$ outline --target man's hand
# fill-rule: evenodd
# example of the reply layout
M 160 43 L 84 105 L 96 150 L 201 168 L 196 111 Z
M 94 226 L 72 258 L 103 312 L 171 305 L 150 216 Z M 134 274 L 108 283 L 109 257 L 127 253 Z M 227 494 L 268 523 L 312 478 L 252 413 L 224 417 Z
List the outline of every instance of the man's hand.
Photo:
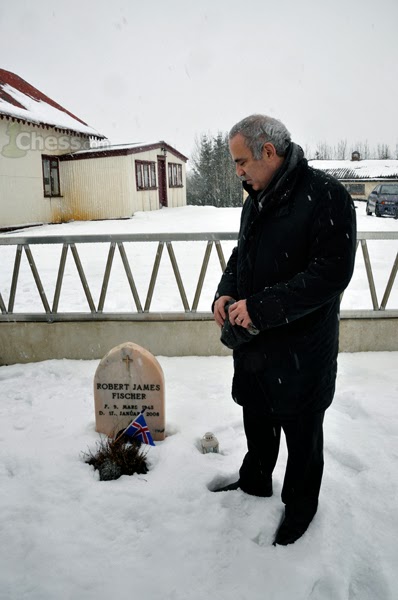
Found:
M 230 321 L 232 325 L 237 324 L 247 329 L 252 323 L 250 316 L 248 313 L 246 305 L 246 300 L 240 300 L 231 305 L 228 312 Z M 222 327 L 226 317 L 225 304 L 229 301 L 234 299 L 229 296 L 222 296 L 214 303 L 214 317 L 218 325 Z
M 222 327 L 226 317 L 225 306 L 225 304 L 231 300 L 235 299 L 229 296 L 220 296 L 217 300 L 214 305 L 214 317 L 217 323 L 220 327 Z
M 228 313 L 229 313 L 229 319 L 232 325 L 237 324 L 247 329 L 252 324 L 251 319 L 247 310 L 246 301 L 245 299 L 237 302 L 230 306 Z

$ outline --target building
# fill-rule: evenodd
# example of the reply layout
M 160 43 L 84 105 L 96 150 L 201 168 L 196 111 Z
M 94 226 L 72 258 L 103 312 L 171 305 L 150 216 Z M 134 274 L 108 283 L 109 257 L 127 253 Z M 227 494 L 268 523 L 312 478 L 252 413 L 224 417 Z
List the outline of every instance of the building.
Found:
M 58 157 L 62 154 L 90 147 L 91 141 L 105 139 L 102 135 L 18 76 L 5 70 L 0 70 L 0 227 L 9 227 L 27 224 L 61 222 L 63 209 L 62 184 L 60 179 Z
M 155 210 L 165 206 L 174 207 L 186 205 L 186 175 L 185 166 L 187 158 L 165 142 L 161 141 L 156 143 L 144 145 L 133 144 L 114 146 L 105 146 L 101 148 L 80 151 L 64 155 L 60 159 L 60 171 L 63 184 L 63 194 L 66 199 L 63 216 L 63 220 L 86 220 L 130 217 L 135 211 Z
M 138 210 L 153 210 L 163 206 L 180 206 L 186 204 L 186 186 L 185 167 L 187 158 L 163 141 L 147 145 L 131 144 L 110 147 L 103 135 L 18 76 L 8 71 L 0 69 L 0 228 L 4 229 L 40 223 L 58 223 L 73 220 L 109 219 L 130 217 Z
M 333 176 L 343 183 L 353 198 L 359 200 L 366 200 L 373 189 L 380 183 L 387 182 L 398 182 L 398 160 L 391 159 L 381 160 L 371 159 L 361 160 L 358 152 L 352 152 L 352 160 L 310 160 L 309 165 L 315 168 L 323 171 Z

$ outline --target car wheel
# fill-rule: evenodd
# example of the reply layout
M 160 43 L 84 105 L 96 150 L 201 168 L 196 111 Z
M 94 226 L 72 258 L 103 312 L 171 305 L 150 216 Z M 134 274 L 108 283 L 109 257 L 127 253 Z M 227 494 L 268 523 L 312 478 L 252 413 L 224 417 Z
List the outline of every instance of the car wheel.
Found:
M 378 206 L 376 206 L 375 209 L 375 213 L 376 217 L 381 217 L 381 214 L 380 214 Z
M 366 210 L 366 215 L 368 216 L 372 216 L 372 214 L 369 209 L 367 205 Z

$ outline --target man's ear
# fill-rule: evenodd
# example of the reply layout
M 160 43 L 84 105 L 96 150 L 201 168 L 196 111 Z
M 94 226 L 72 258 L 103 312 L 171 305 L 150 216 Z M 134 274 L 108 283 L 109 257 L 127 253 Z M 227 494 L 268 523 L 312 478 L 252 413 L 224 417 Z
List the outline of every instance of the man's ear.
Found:
M 263 158 L 270 159 L 274 158 L 276 155 L 276 150 L 274 146 L 271 142 L 266 142 L 263 146 Z

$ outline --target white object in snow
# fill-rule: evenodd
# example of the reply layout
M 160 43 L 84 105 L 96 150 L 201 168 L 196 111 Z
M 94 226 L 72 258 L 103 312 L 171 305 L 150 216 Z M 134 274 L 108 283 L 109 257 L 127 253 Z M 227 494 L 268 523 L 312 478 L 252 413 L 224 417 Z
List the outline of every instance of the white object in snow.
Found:
M 202 452 L 205 453 L 213 452 L 218 453 L 219 451 L 219 443 L 217 439 L 213 433 L 212 432 L 209 432 L 205 433 L 201 440 Z

